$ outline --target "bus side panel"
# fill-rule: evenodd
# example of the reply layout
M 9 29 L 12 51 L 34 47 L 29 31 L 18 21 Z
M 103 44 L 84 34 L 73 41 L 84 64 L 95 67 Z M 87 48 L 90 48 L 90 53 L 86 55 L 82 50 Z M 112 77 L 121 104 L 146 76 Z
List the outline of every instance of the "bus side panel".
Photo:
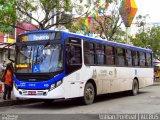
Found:
M 154 69 L 152 68 L 151 67 L 148 71 L 149 74 L 147 75 L 146 86 L 153 85 L 154 79 Z
M 140 88 L 153 84 L 153 75 L 153 70 L 152 68 L 148 69 L 144 68 L 135 68 L 115 67 L 89 66 L 91 67 L 83 65 L 83 67 L 79 70 L 69 75 L 64 78 L 64 86 L 65 98 L 67 98 L 82 97 L 84 94 L 84 89 L 86 82 L 90 79 L 94 80 L 97 88 L 97 95 L 102 94 L 117 92 L 123 91 L 130 90 L 132 89 L 132 85 L 133 81 L 134 78 L 138 78 Z M 144 75 L 145 72 L 147 74 L 146 77 L 143 77 Z
M 145 87 L 153 84 L 153 75 L 154 77 L 153 72 L 153 68 L 137 68 L 137 77 L 139 81 L 139 88 Z
M 115 67 L 101 66 L 93 66 L 93 70 L 95 71 L 96 77 L 95 75 L 95 80 L 97 84 L 97 94 L 103 94 L 112 92 L 112 89 L 114 92 L 116 87 L 118 91 L 119 89 L 119 79 L 116 79 L 116 74 Z
M 92 78 L 93 72 L 91 69 L 85 69 L 87 68 L 83 66 L 81 69 L 74 72 L 70 74 L 63 79 L 64 81 L 64 92 L 65 98 L 68 98 L 81 97 L 84 95 L 84 88 L 87 81 L 88 80 L 91 78 Z
M 133 70 L 131 68 L 123 67 L 117 67 L 115 68 L 116 70 L 117 75 L 116 73 L 116 79 L 120 80 L 119 81 L 119 89 L 115 88 L 115 90 L 111 92 L 116 92 L 130 90 L 132 87 L 132 82 L 134 77 L 133 74 Z

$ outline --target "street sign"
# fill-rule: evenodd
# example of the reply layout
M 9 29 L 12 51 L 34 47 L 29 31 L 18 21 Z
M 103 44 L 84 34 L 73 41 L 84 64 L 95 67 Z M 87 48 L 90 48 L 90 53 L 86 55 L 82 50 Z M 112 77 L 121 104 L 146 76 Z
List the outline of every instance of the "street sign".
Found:
M 40 72 L 40 68 L 39 64 L 34 64 L 33 67 L 33 73 L 39 73 Z

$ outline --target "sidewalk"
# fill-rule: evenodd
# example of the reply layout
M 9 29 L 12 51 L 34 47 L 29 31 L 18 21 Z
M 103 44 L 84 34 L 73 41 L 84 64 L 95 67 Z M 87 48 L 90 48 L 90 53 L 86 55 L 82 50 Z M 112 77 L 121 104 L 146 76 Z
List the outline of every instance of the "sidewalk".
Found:
M 3 100 L 3 93 L 0 93 L 0 107 L 9 106 L 14 105 L 25 104 L 29 103 L 38 102 L 38 100 L 32 99 L 23 99 L 19 100 L 21 99 L 16 99 L 16 98 L 13 93 L 12 91 L 11 100 Z
M 11 96 L 11 100 L 3 100 L 3 93 L 4 87 L 2 82 L 0 82 L 0 83 L 2 86 L 0 87 L 2 87 L 0 91 L 0 107 L 9 106 L 14 105 L 25 104 L 29 103 L 38 102 L 38 100 L 34 99 L 21 99 L 21 100 L 16 98 L 13 93 L 13 92 L 12 90 Z
M 155 84 L 155 86 L 158 85 L 156 86 L 160 85 L 160 80 L 156 80 L 158 81 L 154 81 L 153 87 Z

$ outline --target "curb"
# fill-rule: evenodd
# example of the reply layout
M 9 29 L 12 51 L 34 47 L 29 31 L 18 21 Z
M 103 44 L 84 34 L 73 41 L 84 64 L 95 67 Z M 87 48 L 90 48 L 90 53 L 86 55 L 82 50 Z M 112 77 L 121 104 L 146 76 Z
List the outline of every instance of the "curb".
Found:
M 26 100 L 8 100 L 0 102 L 0 107 L 9 106 L 15 105 L 26 104 L 38 102 L 41 102 L 39 100 L 33 99 L 28 99 Z
M 159 86 L 160 84 L 159 80 L 158 82 L 154 82 L 152 86 Z

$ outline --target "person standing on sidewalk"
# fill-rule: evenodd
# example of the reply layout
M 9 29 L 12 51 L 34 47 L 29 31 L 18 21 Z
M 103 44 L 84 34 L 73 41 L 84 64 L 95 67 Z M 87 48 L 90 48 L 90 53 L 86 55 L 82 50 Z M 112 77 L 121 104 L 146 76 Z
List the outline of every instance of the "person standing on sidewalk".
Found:
M 12 63 L 8 63 L 10 64 L 7 64 L 6 69 L 4 75 L 5 73 L 4 80 L 4 92 L 3 99 L 6 100 L 6 95 L 8 99 L 11 99 L 11 93 L 13 86 L 13 67 Z
M 6 68 L 6 61 L 4 59 L 3 63 L 0 64 L 1 71 L 4 72 Z
M 4 72 L 6 68 L 6 61 L 4 59 L 3 63 L 0 63 L 0 76 L 2 77 Z

